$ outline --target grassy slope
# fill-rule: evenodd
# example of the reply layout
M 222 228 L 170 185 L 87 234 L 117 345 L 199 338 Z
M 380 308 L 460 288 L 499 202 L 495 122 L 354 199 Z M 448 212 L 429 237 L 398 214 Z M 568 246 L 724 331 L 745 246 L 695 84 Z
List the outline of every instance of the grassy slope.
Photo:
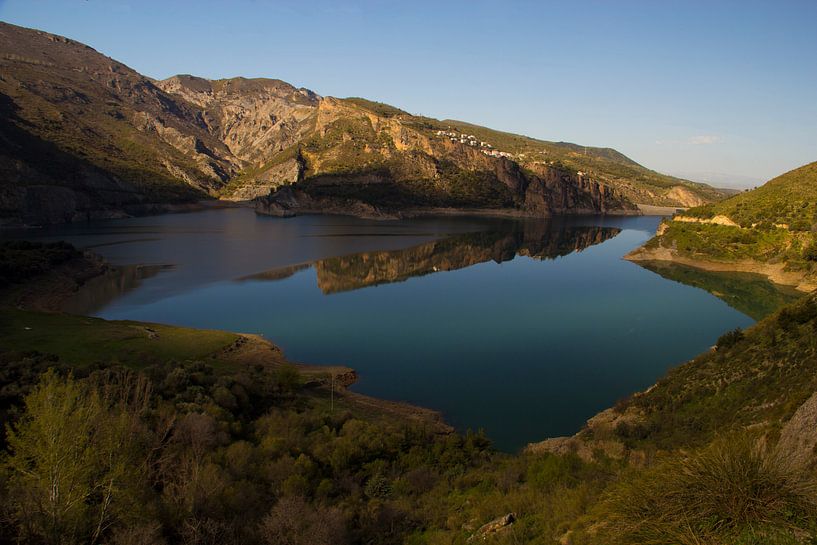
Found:
M 116 361 L 123 365 L 137 369 L 162 361 L 181 361 L 209 358 L 218 351 L 227 347 L 238 339 L 238 335 L 220 331 L 209 331 L 129 321 L 108 321 L 95 318 L 56 313 L 41 313 L 0 307 L 0 349 L 27 352 L 37 351 L 58 356 L 60 360 L 82 367 L 99 362 Z
M 724 215 L 739 226 L 734 226 L 703 223 L 668 222 L 663 233 L 650 240 L 645 247 L 647 251 L 666 248 L 683 257 L 729 262 L 749 259 L 766 263 L 784 263 L 787 270 L 798 271 L 809 277 L 814 274 L 817 257 L 811 250 L 817 242 L 814 228 L 817 224 L 817 163 L 811 163 L 777 177 L 758 189 L 739 194 L 728 199 L 688 210 L 683 215 L 705 220 Z
M 643 413 L 644 418 L 638 425 L 621 427 L 617 433 L 632 447 L 671 449 L 705 444 L 717 435 L 732 430 L 749 427 L 774 433 L 817 388 L 817 301 L 812 293 L 761 321 L 743 333 L 734 344 L 721 340 L 718 350 L 705 353 L 671 371 L 652 388 L 619 406 L 619 411 L 634 408 Z
M 741 226 L 785 224 L 793 231 L 810 231 L 817 222 L 817 161 L 788 172 L 769 181 L 759 188 L 742 193 L 723 201 L 702 206 L 685 212 L 686 215 L 702 218 L 711 218 L 717 215 L 725 215 Z

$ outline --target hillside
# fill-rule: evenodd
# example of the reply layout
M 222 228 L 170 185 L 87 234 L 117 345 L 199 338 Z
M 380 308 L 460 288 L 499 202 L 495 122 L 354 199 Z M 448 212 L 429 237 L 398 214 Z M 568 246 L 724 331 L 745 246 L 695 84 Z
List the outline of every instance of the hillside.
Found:
M 726 195 L 723 191 L 701 183 L 696 183 L 655 172 L 644 167 L 616 150 L 609 148 L 599 148 L 564 142 L 550 142 L 499 131 L 455 120 L 436 121 L 426 120 L 430 125 L 445 130 L 453 129 L 461 133 L 473 134 L 481 140 L 496 142 L 495 146 L 514 155 L 523 163 L 535 163 L 559 164 L 575 171 L 582 171 L 614 187 L 634 203 L 662 206 L 690 207 L 724 198 Z
M 546 142 L 453 121 L 440 121 L 408 114 L 398 108 L 358 98 L 340 99 L 321 96 L 278 80 L 235 78 L 212 81 L 184 74 L 156 82 L 74 40 L 0 22 L 0 170 L 0 223 L 5 225 L 54 223 L 137 214 L 215 197 L 248 201 L 293 184 L 295 189 L 276 200 L 287 208 L 381 216 L 406 210 L 452 208 L 503 210 L 517 215 L 538 216 L 571 213 L 635 213 L 634 203 L 687 206 L 724 197 L 718 190 L 655 173 L 613 150 Z
M 814 288 L 817 256 L 817 163 L 811 163 L 779 176 L 756 189 L 739 194 L 722 201 L 690 209 L 661 224 L 655 237 L 642 248 L 629 255 L 628 259 L 639 262 L 652 261 L 673 261 L 715 270 L 735 270 L 765 274 L 778 283 L 798 286 L 805 290 Z
M 152 205 L 185 202 L 209 196 L 237 171 L 237 163 L 222 142 L 211 135 L 196 108 L 163 92 L 148 78 L 76 41 L 49 34 L 0 23 L 0 152 L 0 223 L 56 223 L 94 217 L 107 217 L 149 210 Z

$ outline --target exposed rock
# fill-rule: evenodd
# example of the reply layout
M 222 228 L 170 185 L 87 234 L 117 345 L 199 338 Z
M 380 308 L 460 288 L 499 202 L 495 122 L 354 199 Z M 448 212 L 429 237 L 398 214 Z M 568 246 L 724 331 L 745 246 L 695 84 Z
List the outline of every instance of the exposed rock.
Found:
M 783 427 L 778 444 L 778 450 L 780 454 L 797 466 L 813 468 L 817 463 L 817 393 L 813 393 L 797 410 L 788 422 Z
M 280 164 L 272 166 L 261 173 L 255 176 L 252 182 L 241 185 L 227 197 L 231 200 L 252 200 L 262 197 L 268 196 L 279 188 L 283 186 L 294 184 L 301 178 L 302 170 L 302 164 L 296 159 L 290 159 Z
M 717 215 L 712 218 L 700 218 L 681 215 L 677 215 L 672 218 L 672 221 L 675 221 L 687 223 L 694 223 L 711 224 L 735 227 L 739 227 L 739 225 L 726 216 L 722 215 Z
M 481 526 L 473 535 L 468 538 L 467 542 L 480 541 L 484 541 L 493 535 L 507 529 L 516 521 L 516 517 L 515 513 L 508 513 Z
M 701 197 L 683 186 L 674 186 L 666 195 L 666 197 L 674 201 L 678 205 L 685 207 L 693 207 L 702 205 L 706 203 Z

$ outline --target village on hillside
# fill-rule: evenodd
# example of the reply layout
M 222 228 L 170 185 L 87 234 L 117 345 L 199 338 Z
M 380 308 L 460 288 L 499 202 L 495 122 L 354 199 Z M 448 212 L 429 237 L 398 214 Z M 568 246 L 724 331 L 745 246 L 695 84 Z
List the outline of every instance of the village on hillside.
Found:
M 447 131 L 440 130 L 436 131 L 436 136 L 447 137 L 452 142 L 468 145 L 472 147 L 479 148 L 481 152 L 489 156 L 510 158 L 513 154 L 494 149 L 492 145 L 478 139 L 473 135 L 468 135 L 454 131 Z

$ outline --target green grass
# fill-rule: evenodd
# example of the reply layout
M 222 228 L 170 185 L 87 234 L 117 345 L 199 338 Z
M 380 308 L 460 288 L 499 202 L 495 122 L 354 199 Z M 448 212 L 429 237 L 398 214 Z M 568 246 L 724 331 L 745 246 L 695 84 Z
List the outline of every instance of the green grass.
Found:
M 57 313 L 44 313 L 5 308 L 0 308 L 0 351 L 37 352 L 56 356 L 63 362 L 80 368 L 100 362 L 117 362 L 125 366 L 137 369 L 161 362 L 195 360 L 205 358 L 235 342 L 239 336 L 230 332 L 202 330 L 163 325 L 128 321 L 107 321 L 102 319 Z M 155 331 L 155 338 L 147 329 Z
M 743 227 L 762 226 L 772 226 L 776 224 L 786 224 L 789 231 L 811 231 L 817 224 L 817 161 L 793 170 L 771 180 L 759 188 L 739 194 L 723 201 L 688 210 L 685 215 L 703 218 L 711 218 L 717 215 L 724 215 Z
M 727 262 L 747 260 L 769 263 L 785 263 L 787 270 L 800 271 L 809 276 L 814 274 L 817 260 L 817 172 L 817 163 L 811 163 L 775 178 L 760 188 L 737 195 L 723 201 L 687 210 L 684 215 L 708 220 L 716 216 L 726 216 L 740 227 L 672 221 L 668 223 L 662 235 L 652 239 L 645 245 L 649 250 L 661 247 L 671 249 L 681 256 Z

